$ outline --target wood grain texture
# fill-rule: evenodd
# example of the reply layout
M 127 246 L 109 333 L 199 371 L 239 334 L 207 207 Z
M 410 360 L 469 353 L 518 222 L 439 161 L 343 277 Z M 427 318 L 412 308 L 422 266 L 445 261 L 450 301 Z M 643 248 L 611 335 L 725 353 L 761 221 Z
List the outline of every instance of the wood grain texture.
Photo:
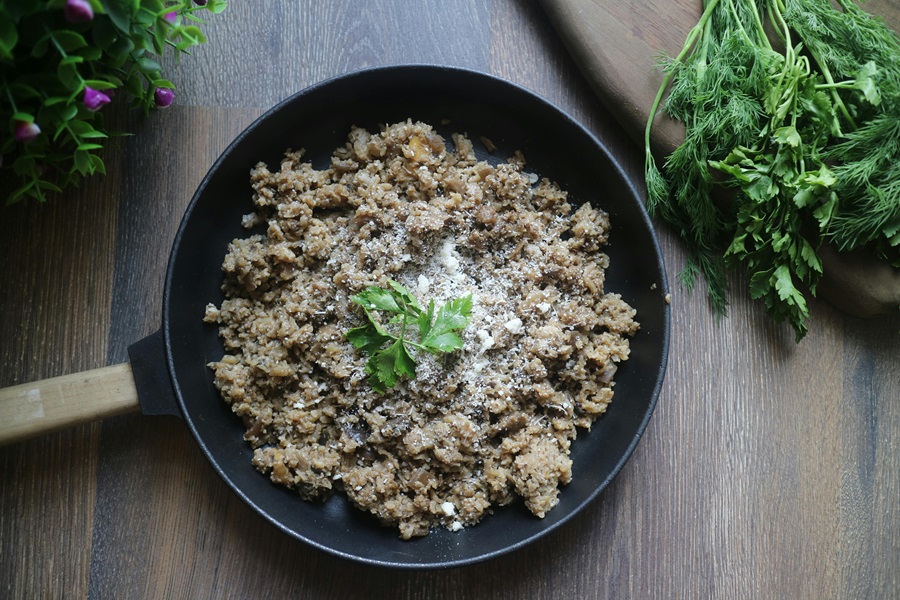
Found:
M 130 365 L 123 363 L 0 389 L 0 445 L 23 440 L 34 436 L 99 420 L 127 412 L 138 410 L 138 397 Z
M 350 564 L 287 538 L 244 505 L 214 473 L 179 418 L 124 415 L 0 449 L 0 597 L 397 599 L 802 598 L 897 598 L 900 589 L 900 318 L 858 321 L 815 301 L 810 334 L 798 347 L 787 330 L 770 323 L 759 307 L 735 293 L 729 317 L 717 324 L 701 294 L 691 295 L 673 285 L 673 332 L 669 370 L 656 413 L 628 465 L 596 501 L 563 528 L 525 549 L 480 565 L 446 571 L 400 572 Z M 235 3 L 207 27 L 210 43 L 173 69 L 177 104 L 147 120 L 121 115 L 122 123 L 137 133 L 109 155 L 109 175 L 44 207 L 15 207 L 0 218 L 0 386 L 123 362 L 128 345 L 159 327 L 166 260 L 181 216 L 203 174 L 233 137 L 272 103 L 323 78 L 366 66 L 421 61 L 470 67 L 494 73 L 535 90 L 581 120 L 616 152 L 628 174 L 640 183 L 642 156 L 615 115 L 599 103 L 535 0 L 502 0 L 275 2 Z M 685 258 L 672 235 L 660 229 L 669 280 L 673 281 Z

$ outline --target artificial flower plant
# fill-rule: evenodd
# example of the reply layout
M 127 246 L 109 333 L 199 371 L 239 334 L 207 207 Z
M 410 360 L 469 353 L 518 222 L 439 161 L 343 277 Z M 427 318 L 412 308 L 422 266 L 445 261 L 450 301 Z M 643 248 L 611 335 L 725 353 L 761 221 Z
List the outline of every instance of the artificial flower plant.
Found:
M 130 106 L 148 111 L 169 106 L 175 98 L 175 84 L 164 78 L 159 60 L 170 48 L 177 56 L 207 40 L 199 26 L 205 22 L 197 15 L 204 10 L 216 15 L 226 8 L 225 0 L 196 0 L 178 3 L 164 0 L 0 0 L 0 128 L 6 128 L 0 138 L 0 198 L 8 205 L 30 198 L 40 201 L 87 176 L 106 171 L 100 152 L 112 133 L 103 124 L 103 109 L 107 104 L 130 97 Z

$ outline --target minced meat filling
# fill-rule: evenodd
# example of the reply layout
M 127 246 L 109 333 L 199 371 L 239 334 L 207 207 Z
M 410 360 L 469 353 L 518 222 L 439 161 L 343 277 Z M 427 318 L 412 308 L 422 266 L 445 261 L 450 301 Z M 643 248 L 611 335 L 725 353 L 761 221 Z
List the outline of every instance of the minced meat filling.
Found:
M 425 123 L 401 122 L 374 134 L 354 127 L 346 145 L 335 151 L 330 168 L 317 170 L 302 161 L 303 151 L 288 152 L 276 172 L 259 163 L 251 175 L 257 213 L 244 218 L 247 227 L 267 222 L 267 233 L 233 241 L 223 262 L 225 302 L 207 307 L 206 321 L 217 324 L 227 353 L 211 366 L 222 397 L 247 425 L 246 440 L 255 447 L 253 464 L 275 482 L 295 489 L 306 499 L 324 498 L 335 489 L 344 492 L 352 503 L 398 529 L 402 539 L 425 535 L 434 525 L 456 530 L 476 523 L 492 509 L 521 497 L 531 512 L 541 518 L 558 503 L 559 488 L 573 477 L 569 449 L 579 427 L 588 428 L 612 401 L 615 369 L 630 354 L 628 337 L 638 331 L 634 310 L 617 295 L 603 291 L 609 216 L 588 202 L 575 209 L 556 185 L 527 172 L 521 153 L 496 166 L 476 159 L 471 141 L 455 133 L 449 143 Z M 387 287 L 389 279 L 407 286 L 423 306 L 432 298 L 439 304 L 470 294 L 474 303 L 469 326 L 462 333 L 463 349 L 446 356 L 417 353 L 417 376 L 380 395 L 371 389 L 364 371 L 366 356 L 347 341 L 345 332 L 365 319 L 351 297 L 369 286 Z

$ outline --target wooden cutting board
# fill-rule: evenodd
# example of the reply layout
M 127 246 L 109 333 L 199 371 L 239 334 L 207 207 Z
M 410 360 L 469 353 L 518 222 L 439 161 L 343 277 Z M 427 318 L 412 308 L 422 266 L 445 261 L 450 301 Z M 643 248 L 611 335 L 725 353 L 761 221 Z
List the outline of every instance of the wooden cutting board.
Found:
M 635 141 L 642 147 L 646 121 L 663 76 L 656 66 L 663 55 L 675 57 L 681 49 L 688 33 L 701 15 L 702 0 L 541 0 L 547 13 L 582 72 L 608 110 L 615 114 Z M 863 253 L 838 253 L 824 246 L 825 274 L 819 286 L 819 293 L 832 304 L 850 314 L 867 317 L 896 311 L 900 301 L 900 270 Z M 668 155 L 684 138 L 683 126 L 658 113 L 652 132 L 652 147 L 657 156 Z M 871 0 L 862 6 L 869 12 L 881 16 L 894 31 L 900 33 L 900 0 Z
M 643 143 L 643 132 L 652 102 L 662 81 L 662 74 L 655 67 L 662 55 L 675 56 L 681 49 L 688 32 L 699 19 L 702 0 L 541 0 L 548 15 L 583 73 L 606 107 L 618 117 L 635 140 Z M 672 150 L 683 137 L 683 128 L 663 116 L 658 116 L 653 131 L 654 148 L 666 153 Z M 863 5 L 868 12 L 882 16 L 895 32 L 900 32 L 900 0 L 871 0 Z

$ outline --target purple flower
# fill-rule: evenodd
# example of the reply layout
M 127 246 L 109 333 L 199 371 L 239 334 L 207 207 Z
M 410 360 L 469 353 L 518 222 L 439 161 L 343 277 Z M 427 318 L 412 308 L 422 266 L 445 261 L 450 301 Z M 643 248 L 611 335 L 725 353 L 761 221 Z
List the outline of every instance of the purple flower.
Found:
M 163 18 L 167 22 L 171 25 L 175 25 L 178 15 L 179 14 L 175 11 L 171 11 L 171 12 L 166 13 Z
M 28 143 L 34 141 L 41 132 L 40 128 L 36 123 L 27 121 L 17 120 L 14 125 L 14 136 L 17 142 Z
M 194 0 L 195 4 L 196 4 L 199 6 L 204 6 L 207 4 L 207 0 Z
M 93 20 L 94 16 L 93 10 L 90 4 L 87 0 L 67 0 L 64 9 L 64 15 L 66 20 L 70 23 L 76 23 L 89 21 Z
M 156 87 L 154 94 L 155 104 L 157 108 L 167 108 L 173 101 L 174 97 L 174 93 L 171 89 Z
M 110 103 L 110 97 L 106 94 L 100 91 L 85 85 L 84 97 L 83 100 L 85 106 L 91 111 L 96 111 L 106 104 Z

